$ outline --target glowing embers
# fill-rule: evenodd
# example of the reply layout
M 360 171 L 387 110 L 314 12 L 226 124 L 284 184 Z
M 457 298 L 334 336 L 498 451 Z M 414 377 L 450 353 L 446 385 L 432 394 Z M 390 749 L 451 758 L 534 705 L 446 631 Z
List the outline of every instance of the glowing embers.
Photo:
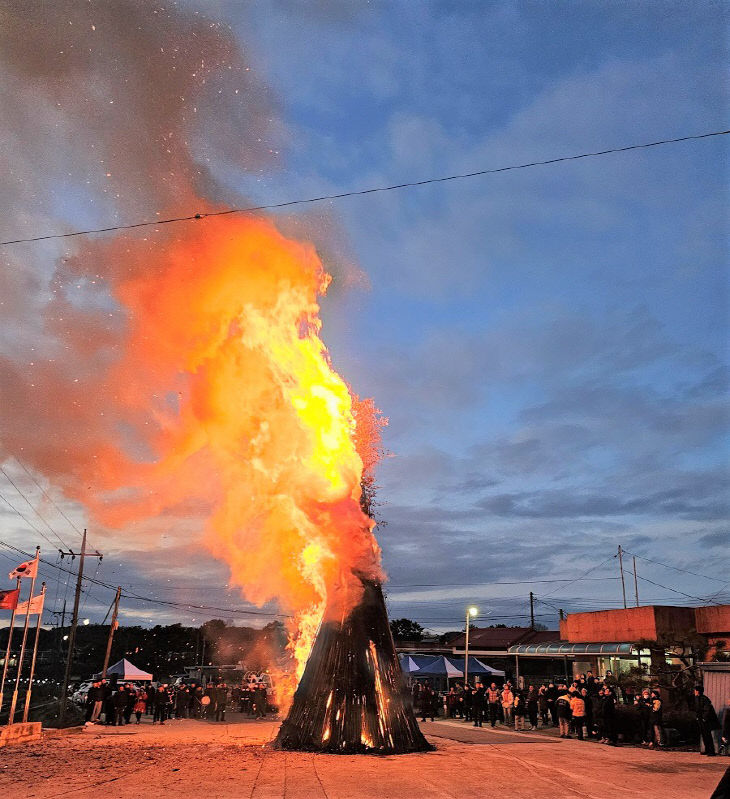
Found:
M 404 687 L 390 632 L 380 584 L 362 579 L 363 598 L 353 611 L 345 616 L 344 621 L 331 621 L 338 616 L 329 607 L 317 636 L 287 718 L 282 725 L 275 743 L 277 748 L 338 753 L 392 754 L 427 750 L 431 748 L 420 731 Z

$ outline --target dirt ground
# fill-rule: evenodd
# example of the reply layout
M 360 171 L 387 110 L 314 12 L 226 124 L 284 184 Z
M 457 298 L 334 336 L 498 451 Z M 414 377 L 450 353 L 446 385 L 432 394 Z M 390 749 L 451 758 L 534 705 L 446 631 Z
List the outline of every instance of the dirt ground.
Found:
M 163 728 L 145 723 L 119 728 L 92 727 L 82 732 L 47 732 L 41 742 L 0 749 L 0 794 L 4 799 L 107 796 L 116 799 L 137 799 L 167 794 L 179 799 L 264 799 L 270 797 L 293 799 L 346 799 L 350 797 L 434 799 L 484 797 L 612 799 L 668 799 L 708 799 L 730 761 L 726 757 L 706 758 L 691 752 L 657 752 L 631 747 L 613 748 L 587 742 L 561 740 L 549 735 L 473 729 L 457 721 L 428 722 L 422 726 L 437 750 L 431 753 L 389 757 L 317 755 L 274 751 L 266 745 L 274 736 L 279 725 L 274 722 L 256 722 L 239 717 L 226 724 L 188 720 L 168 722 Z

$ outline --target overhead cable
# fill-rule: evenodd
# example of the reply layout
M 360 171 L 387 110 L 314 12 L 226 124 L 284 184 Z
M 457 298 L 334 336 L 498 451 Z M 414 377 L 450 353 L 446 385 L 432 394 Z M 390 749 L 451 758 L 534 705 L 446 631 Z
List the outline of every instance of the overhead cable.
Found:
M 67 238 L 183 222 L 202 220 L 207 218 L 240 213 L 251 213 L 313 203 L 398 190 L 505 172 L 525 169 L 637 150 L 727 135 L 730 130 L 721 130 L 694 135 L 690 135 L 607 149 L 506 166 L 389 185 L 274 203 L 255 206 L 230 208 L 222 211 L 189 213 L 184 215 L 157 220 L 148 220 L 121 225 L 111 225 L 99 228 L 73 231 L 65 233 L 51 233 L 31 237 L 0 241 L 0 246 Z

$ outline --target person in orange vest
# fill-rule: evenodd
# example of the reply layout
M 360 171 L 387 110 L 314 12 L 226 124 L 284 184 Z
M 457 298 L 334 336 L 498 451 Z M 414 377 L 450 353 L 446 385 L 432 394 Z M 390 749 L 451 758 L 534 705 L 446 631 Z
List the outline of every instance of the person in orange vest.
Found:
M 572 723 L 578 739 L 583 740 L 583 729 L 586 713 L 585 702 L 579 691 L 574 691 L 570 700 L 570 705 L 572 716 Z
M 513 718 L 514 694 L 512 693 L 510 683 L 506 683 L 502 691 L 501 703 L 503 708 L 504 718 L 504 724 L 507 726 L 512 726 L 513 722 Z

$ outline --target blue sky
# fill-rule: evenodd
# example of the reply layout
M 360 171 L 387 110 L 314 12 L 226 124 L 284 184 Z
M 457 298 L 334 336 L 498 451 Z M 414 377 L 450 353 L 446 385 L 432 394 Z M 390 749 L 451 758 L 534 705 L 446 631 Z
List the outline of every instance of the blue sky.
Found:
M 324 336 L 337 369 L 391 419 L 384 441 L 391 454 L 379 468 L 383 548 L 392 614 L 419 618 L 432 629 L 458 625 L 465 603 L 476 601 L 487 620 L 522 622 L 529 588 L 552 604 L 541 606 L 542 620 L 555 626 L 555 606 L 578 610 L 621 600 L 614 555 L 619 542 L 633 554 L 708 576 L 698 577 L 639 560 L 639 574 L 669 588 L 639 582 L 642 598 L 680 604 L 715 594 L 728 570 L 728 374 L 727 139 L 718 138 L 313 205 L 278 216 L 285 230 L 312 238 L 336 278 L 324 306 Z M 720 3 L 543 3 L 411 2 L 183 3 L 180 9 L 230 26 L 269 109 L 266 127 L 242 100 L 234 118 L 246 142 L 261 127 L 268 157 L 254 168 L 215 128 L 215 108 L 192 129 L 195 154 L 212 171 L 211 200 L 263 204 L 503 166 L 724 129 L 728 121 L 723 8 Z M 84 193 L 74 179 L 70 193 L 57 182 L 40 205 L 18 209 L 14 222 L 98 224 L 105 213 L 90 210 L 87 192 L 109 211 L 94 182 Z M 104 544 L 140 565 L 140 584 L 161 589 L 172 577 L 155 568 L 155 559 L 111 539 Z M 496 586 L 489 583 L 577 577 L 596 565 L 592 582 Z M 2 530 L 18 544 L 24 534 L 9 510 Z M 34 255 L 41 275 L 49 252 Z M 9 351 L 14 338 L 6 326 L 2 340 Z M 114 582 L 114 569 L 104 566 L 99 575 Z

